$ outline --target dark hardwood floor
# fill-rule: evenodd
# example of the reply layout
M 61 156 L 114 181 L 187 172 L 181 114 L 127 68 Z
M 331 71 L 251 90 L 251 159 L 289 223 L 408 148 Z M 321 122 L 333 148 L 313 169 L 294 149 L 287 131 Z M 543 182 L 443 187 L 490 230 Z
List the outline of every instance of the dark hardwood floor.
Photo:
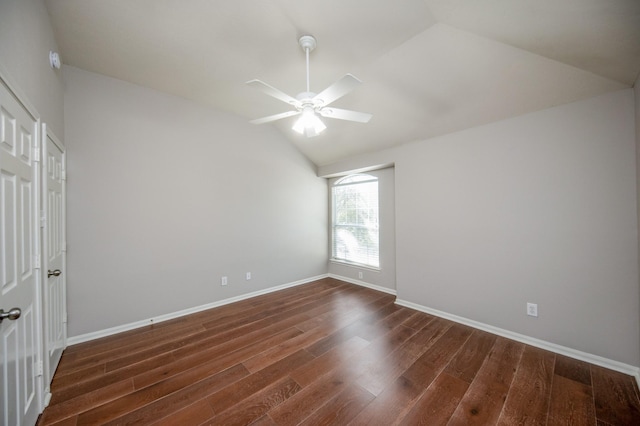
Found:
M 346 425 L 445 425 L 640 425 L 640 401 L 634 378 L 393 304 L 394 296 L 331 279 L 323 280 L 67 348 L 52 383 L 52 401 L 39 420 L 39 425 L 137 424 L 146 425 L 254 424 L 259 425 Z

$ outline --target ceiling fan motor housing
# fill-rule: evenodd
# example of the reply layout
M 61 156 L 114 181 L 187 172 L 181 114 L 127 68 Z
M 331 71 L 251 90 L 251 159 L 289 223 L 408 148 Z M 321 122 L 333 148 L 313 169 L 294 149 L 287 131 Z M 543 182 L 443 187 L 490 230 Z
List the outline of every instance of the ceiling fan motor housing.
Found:
M 303 105 L 306 104 L 316 107 L 320 105 L 315 105 L 314 99 L 313 99 L 316 95 L 316 93 L 312 92 L 302 92 L 297 95 L 296 94 L 296 99 L 302 103 Z

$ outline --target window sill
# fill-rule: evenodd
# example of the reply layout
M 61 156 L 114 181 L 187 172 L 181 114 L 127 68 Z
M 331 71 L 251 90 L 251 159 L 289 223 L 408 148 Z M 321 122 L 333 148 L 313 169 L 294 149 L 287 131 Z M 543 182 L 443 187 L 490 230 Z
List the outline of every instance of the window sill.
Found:
M 381 271 L 381 268 L 368 265 L 345 261 L 346 260 L 334 259 L 332 258 L 328 260 L 332 263 L 339 265 L 351 267 L 360 269 L 364 269 L 372 271 L 379 272 Z

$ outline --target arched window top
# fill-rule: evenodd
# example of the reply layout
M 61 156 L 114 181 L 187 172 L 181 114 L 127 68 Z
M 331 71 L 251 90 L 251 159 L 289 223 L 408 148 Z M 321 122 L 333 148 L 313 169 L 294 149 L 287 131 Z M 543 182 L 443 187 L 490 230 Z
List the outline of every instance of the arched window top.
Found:
M 367 174 L 352 174 L 337 180 L 334 184 L 334 186 L 344 185 L 349 184 L 369 182 L 378 180 L 378 178 L 374 176 Z

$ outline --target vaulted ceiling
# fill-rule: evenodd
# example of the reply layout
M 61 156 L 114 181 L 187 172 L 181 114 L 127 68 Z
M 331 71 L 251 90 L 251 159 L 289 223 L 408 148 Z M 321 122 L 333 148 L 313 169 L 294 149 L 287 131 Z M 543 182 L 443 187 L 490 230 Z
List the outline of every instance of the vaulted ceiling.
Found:
M 63 63 L 173 94 L 251 119 L 287 111 L 289 106 L 245 85 L 247 80 L 260 79 L 293 96 L 305 90 L 305 54 L 298 45 L 299 36 L 312 33 L 319 43 L 311 55 L 311 90 L 317 93 L 347 73 L 354 74 L 365 83 L 334 103 L 335 107 L 368 112 L 374 115 L 368 125 L 324 118 L 328 129 L 318 137 L 308 139 L 290 130 L 295 117 L 262 126 L 274 126 L 317 165 L 325 165 L 355 155 L 452 132 L 633 86 L 640 71 L 640 1 L 632 0 L 186 0 L 46 0 Z

